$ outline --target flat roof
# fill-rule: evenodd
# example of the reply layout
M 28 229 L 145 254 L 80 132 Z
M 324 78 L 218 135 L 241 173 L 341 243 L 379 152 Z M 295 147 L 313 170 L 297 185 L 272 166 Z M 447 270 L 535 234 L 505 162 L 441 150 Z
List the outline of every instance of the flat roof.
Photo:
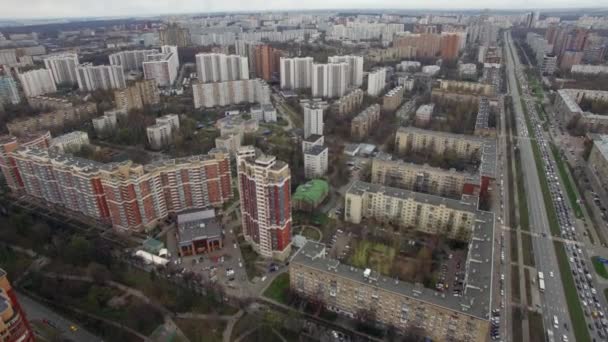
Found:
M 325 244 L 309 241 L 295 254 L 291 261 L 292 264 L 300 264 L 317 270 L 334 274 L 363 284 L 367 286 L 373 286 L 406 297 L 475 317 L 479 319 L 487 320 L 491 309 L 492 291 L 492 285 L 494 213 L 475 210 L 476 220 L 473 228 L 465 267 L 466 273 L 464 290 L 460 296 L 454 296 L 448 292 L 440 292 L 432 289 L 426 288 L 421 284 L 415 284 L 382 275 L 373 271 L 369 277 L 364 277 L 364 270 L 342 263 L 338 260 L 327 257 Z
M 177 223 L 179 244 L 188 244 L 200 239 L 213 238 L 221 236 L 222 229 L 215 215 L 215 209 L 207 209 L 203 210 L 197 209 L 195 210 L 189 210 L 182 212 L 177 215 Z

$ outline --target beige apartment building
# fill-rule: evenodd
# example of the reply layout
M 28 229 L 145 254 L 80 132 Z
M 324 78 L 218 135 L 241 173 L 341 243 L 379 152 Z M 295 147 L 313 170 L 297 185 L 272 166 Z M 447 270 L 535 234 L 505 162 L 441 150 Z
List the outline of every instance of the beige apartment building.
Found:
M 386 326 L 392 326 L 401 331 L 419 328 L 424 330 L 424 334 L 434 341 L 456 341 L 479 342 L 488 340 L 490 325 L 488 319 L 491 291 L 483 289 L 490 284 L 491 262 L 492 256 L 490 243 L 483 241 L 479 242 L 483 249 L 479 254 L 489 258 L 489 263 L 470 262 L 471 258 L 467 260 L 467 289 L 461 297 L 440 294 L 432 289 L 425 288 L 420 284 L 414 284 L 401 281 L 381 275 L 373 270 L 356 268 L 327 257 L 325 244 L 309 241 L 299 250 L 290 263 L 290 288 L 308 299 L 322 302 L 328 310 L 353 318 L 361 312 L 371 312 L 379 324 Z M 481 228 L 480 237 L 493 235 Z M 479 226 L 492 227 L 489 221 Z
M 81 123 L 90 120 L 97 112 L 96 104 L 88 102 L 84 104 L 57 110 L 47 113 L 42 114 L 38 116 L 14 120 L 6 124 L 10 135 L 21 135 L 26 133 L 30 133 L 43 130 L 52 130 L 58 128 L 62 128 L 65 124 L 72 123 Z
M 390 160 L 384 157 L 384 154 L 379 154 L 379 157 L 374 158 L 372 163 L 371 180 L 372 183 L 401 188 L 413 191 L 421 192 L 439 196 L 460 199 L 465 191 L 467 185 L 474 187 L 478 186 L 480 182 L 480 176 L 464 172 L 459 172 L 454 169 L 448 170 L 427 165 L 422 165 L 409 163 L 399 160 Z
M 450 150 L 454 151 L 460 158 L 480 157 L 483 146 L 489 141 L 485 138 L 468 135 L 450 133 L 446 132 L 421 129 L 409 126 L 410 127 L 400 127 L 397 131 L 395 139 L 395 150 L 401 154 L 411 152 L 429 151 L 436 154 L 441 155 Z
M 380 118 L 380 105 L 375 104 L 368 107 L 351 120 L 351 137 L 357 139 L 361 139 L 367 136 L 379 120 Z
M 605 186 L 608 182 L 608 135 L 593 135 L 593 145 L 587 162 L 589 167 L 596 176 L 599 181 Z
M 340 98 L 331 104 L 330 108 L 330 112 L 336 115 L 343 116 L 353 112 L 357 110 L 361 107 L 363 100 L 364 96 L 364 92 L 359 88 L 355 89 Z
M 381 222 L 389 223 L 434 235 L 441 234 L 450 238 L 464 241 L 470 238 L 473 228 L 478 201 L 476 196 L 463 195 L 462 199 L 456 200 L 423 193 L 359 181 L 355 181 L 348 189 L 345 196 L 345 221 L 359 224 L 365 219 L 374 219 Z
M 393 112 L 397 110 L 403 101 L 404 90 L 405 90 L 403 86 L 397 86 L 389 91 L 383 96 L 382 111 L 387 112 Z
M 133 109 L 142 109 L 144 105 L 151 105 L 160 103 L 160 97 L 158 89 L 154 80 L 142 80 L 137 82 L 132 86 L 120 89 L 114 91 L 114 97 L 116 105 L 116 108 L 122 109 L 128 112 Z
M 439 80 L 439 87 L 437 87 L 432 89 L 432 99 L 441 98 L 446 98 L 458 101 L 469 101 L 471 100 L 478 101 L 480 97 L 494 97 L 496 94 L 494 85 L 474 82 L 447 80 Z

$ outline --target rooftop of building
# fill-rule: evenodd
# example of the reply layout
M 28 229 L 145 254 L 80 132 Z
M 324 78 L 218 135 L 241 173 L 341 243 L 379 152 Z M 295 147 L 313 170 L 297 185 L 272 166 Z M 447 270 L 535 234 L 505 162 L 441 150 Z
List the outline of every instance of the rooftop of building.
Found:
M 608 135 L 604 134 L 595 134 L 592 136 L 594 144 L 604 159 L 608 160 Z
M 304 139 L 305 142 L 314 143 L 318 142 L 321 139 L 323 139 L 323 135 L 315 134 L 311 134 L 310 136 Z
M 360 283 L 367 286 L 373 286 L 400 295 L 481 319 L 488 320 L 491 304 L 492 273 L 494 217 L 493 213 L 475 210 L 476 218 L 472 231 L 472 237 L 470 241 L 465 269 L 466 271 L 465 288 L 461 296 L 456 296 L 426 288 L 421 284 L 415 284 L 381 275 L 375 271 L 370 272 L 368 276 L 364 274 L 364 270 L 342 263 L 338 260 L 327 257 L 325 244 L 309 241 L 294 255 L 291 261 L 292 264 L 300 264 L 317 270 L 334 274 Z
M 318 156 L 320 155 L 328 149 L 328 147 L 324 145 L 313 145 L 305 151 L 305 154 L 308 155 L 313 155 Z
M 581 109 L 577 100 L 580 95 L 583 94 L 585 98 L 594 99 L 599 98 L 608 99 L 608 91 L 597 90 L 583 89 L 559 89 L 558 92 L 559 96 L 566 105 L 571 112 L 575 113 L 579 113 L 587 117 L 603 118 L 608 120 L 608 115 L 603 115 L 590 112 L 589 111 L 585 112 Z
M 318 179 L 313 179 L 304 184 L 297 187 L 296 192 L 292 196 L 292 201 L 299 201 L 312 202 L 316 203 L 320 201 L 329 191 L 329 185 L 326 180 Z
M 479 176 L 469 172 L 463 171 L 458 171 L 454 168 L 448 169 L 437 167 L 430 166 L 429 164 L 419 164 L 408 162 L 401 160 L 392 160 L 392 155 L 385 153 L 379 153 L 375 156 L 374 161 L 376 160 L 392 164 L 393 166 L 400 167 L 406 167 L 410 169 L 415 170 L 418 172 L 426 172 L 448 174 L 452 175 L 457 174 L 461 175 L 466 178 L 471 179 L 477 179 Z
M 221 236 L 222 228 L 216 217 L 214 209 L 209 209 L 201 210 L 197 209 L 195 210 L 189 210 L 181 212 L 177 216 L 177 222 L 179 241 L 180 244 L 192 243 L 194 241 L 202 239 Z
M 431 130 L 419 128 L 412 126 L 408 126 L 406 127 L 399 127 L 397 131 L 399 133 L 403 133 L 407 134 L 409 133 L 423 135 L 432 135 L 436 136 L 447 137 L 455 139 L 460 139 L 478 142 L 482 143 L 487 141 L 487 138 L 470 135 L 461 134 L 442 131 Z
M 381 193 L 385 196 L 407 200 L 412 200 L 419 203 L 424 203 L 436 206 L 444 206 L 456 210 L 473 212 L 477 211 L 478 199 L 476 196 L 463 195 L 463 196 L 460 200 L 448 198 L 430 194 L 408 190 L 360 181 L 354 181 L 347 190 L 347 194 L 363 195 L 366 193 Z

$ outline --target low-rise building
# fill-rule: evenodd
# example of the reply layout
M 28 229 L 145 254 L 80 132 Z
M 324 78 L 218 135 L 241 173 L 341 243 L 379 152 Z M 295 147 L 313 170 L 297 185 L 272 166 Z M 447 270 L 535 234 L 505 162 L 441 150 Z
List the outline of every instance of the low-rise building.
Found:
M 222 229 L 220 223 L 216 218 L 214 209 L 207 209 L 205 210 L 189 210 L 178 213 L 176 222 L 177 226 L 177 240 L 180 256 L 190 256 L 209 253 L 223 248 Z
M 471 80 L 476 80 L 477 78 L 477 68 L 476 64 L 470 63 L 466 63 L 468 64 L 459 64 L 458 69 L 459 75 L 462 79 Z
M 397 66 L 397 70 L 401 71 L 412 72 L 420 71 L 421 67 L 421 63 L 417 61 L 401 61 Z
M 313 179 L 303 184 L 298 186 L 292 197 L 292 204 L 294 209 L 302 211 L 311 212 L 318 208 L 329 194 L 329 185 L 326 180 L 318 179 Z
M 438 74 L 441 69 L 441 67 L 436 65 L 430 65 L 426 66 L 423 66 L 422 69 L 422 73 L 430 76 L 434 76 Z
M 371 130 L 376 124 L 380 118 L 380 104 L 373 104 L 358 114 L 351 122 L 351 137 L 357 139 L 361 139 L 369 134 Z
M 231 116 L 227 116 L 218 120 L 216 123 L 216 127 L 219 129 L 222 136 L 228 134 L 234 133 L 242 137 L 248 133 L 254 133 L 259 129 L 259 125 L 257 120 L 252 118 L 250 119 L 245 119 L 240 115 L 233 115 Z

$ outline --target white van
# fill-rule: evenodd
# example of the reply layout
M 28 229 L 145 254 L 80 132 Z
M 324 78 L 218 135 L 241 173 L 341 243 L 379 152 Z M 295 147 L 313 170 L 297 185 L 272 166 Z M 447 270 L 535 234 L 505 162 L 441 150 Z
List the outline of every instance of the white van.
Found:
M 553 318 L 553 322 L 554 328 L 559 328 L 559 324 L 558 319 L 556 315 L 554 315 Z

